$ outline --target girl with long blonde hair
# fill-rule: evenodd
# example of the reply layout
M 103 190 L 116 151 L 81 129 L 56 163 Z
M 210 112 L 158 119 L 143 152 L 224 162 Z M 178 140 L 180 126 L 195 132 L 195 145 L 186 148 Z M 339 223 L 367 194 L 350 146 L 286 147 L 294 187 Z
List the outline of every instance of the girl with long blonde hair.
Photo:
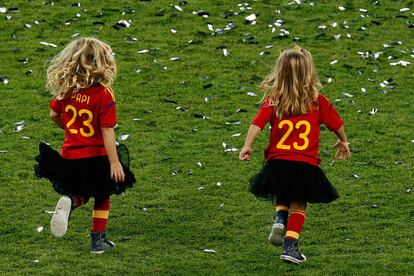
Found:
M 57 237 L 61 237 L 67 232 L 69 216 L 74 209 L 86 203 L 91 196 L 95 198 L 92 216 L 91 243 L 91 253 L 101 253 L 115 246 L 113 242 L 107 239 L 106 231 L 110 205 L 110 195 L 122 193 L 134 184 L 135 180 L 128 163 L 129 157 L 127 149 L 124 145 L 121 150 L 126 154 L 121 162 L 116 145 L 114 129 L 116 122 L 116 107 L 113 90 L 110 88 L 116 75 L 116 66 L 112 50 L 106 43 L 94 38 L 81 38 L 69 43 L 58 55 L 54 57 L 47 71 L 47 88 L 55 98 L 49 103 L 51 119 L 61 128 L 65 130 L 65 137 L 60 153 L 56 152 L 46 143 L 42 142 L 39 146 L 40 153 L 36 158 L 35 172 L 37 176 L 49 179 L 52 183 L 55 190 L 61 195 L 50 223 L 50 229 L 52 234 Z
M 324 124 L 328 129 L 336 134 L 339 139 L 334 146 L 337 150 L 335 158 L 344 160 L 350 156 L 350 152 L 343 121 L 327 98 L 320 93 L 321 85 L 318 79 L 311 54 L 305 49 L 295 46 L 294 48 L 283 51 L 277 60 L 276 65 L 271 73 L 265 78 L 260 87 L 264 92 L 261 108 L 253 120 L 246 137 L 244 146 L 239 155 L 240 160 L 250 160 L 252 153 L 252 146 L 255 139 L 268 122 L 271 126 L 269 146 L 265 150 L 266 162 L 260 172 L 250 180 L 250 192 L 257 196 L 273 200 L 275 204 L 274 220 L 268 240 L 272 245 L 283 245 L 280 258 L 288 262 L 299 263 L 306 261 L 305 255 L 301 254 L 298 247 L 298 239 L 304 223 L 306 207 L 307 203 L 330 203 L 338 197 L 337 191 L 327 178 L 319 166 L 321 161 L 318 155 L 320 132 L 319 124 Z

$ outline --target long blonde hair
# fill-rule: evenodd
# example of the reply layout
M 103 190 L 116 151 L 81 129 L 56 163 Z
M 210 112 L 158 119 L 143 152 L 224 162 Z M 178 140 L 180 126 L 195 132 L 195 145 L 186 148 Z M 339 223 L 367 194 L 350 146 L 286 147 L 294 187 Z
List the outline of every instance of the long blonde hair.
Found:
M 80 89 L 90 87 L 100 82 L 107 86 L 111 86 L 115 78 L 117 69 L 111 48 L 106 44 L 94 38 L 81 38 L 71 42 L 57 55 L 52 59 L 51 64 L 47 70 L 47 82 L 46 87 L 56 98 L 61 99 L 65 98 L 73 92 L 76 92 Z
M 310 52 L 297 46 L 293 48 L 283 51 L 277 60 L 276 65 L 272 72 L 267 76 L 259 87 L 265 92 L 263 97 L 262 102 L 267 100 L 269 105 L 274 107 L 276 117 L 280 118 L 283 116 L 296 116 L 307 113 L 314 108 L 317 108 L 317 97 L 322 86 L 317 76 L 312 57 Z

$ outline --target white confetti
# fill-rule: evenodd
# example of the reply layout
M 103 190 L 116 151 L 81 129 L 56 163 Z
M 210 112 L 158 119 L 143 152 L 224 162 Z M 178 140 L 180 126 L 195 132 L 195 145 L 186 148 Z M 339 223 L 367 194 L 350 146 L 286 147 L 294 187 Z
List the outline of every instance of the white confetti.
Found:
M 37 231 L 37 232 L 41 233 L 39 232 L 43 232 L 44 228 L 45 227 L 41 226 L 36 229 Z
M 219 207 L 220 209 L 224 207 L 224 203 L 222 203 Z
M 335 40 L 339 40 L 341 37 L 340 33 L 339 35 L 336 35 L 334 36 Z
M 172 61 L 177 61 L 181 59 L 178 57 L 173 57 L 169 59 Z
M 229 53 L 227 49 L 223 49 L 223 52 L 224 56 L 229 56 Z
M 410 8 L 402 8 L 401 7 L 400 12 L 405 12 L 410 10 Z
M 147 211 L 148 209 L 145 207 L 142 208 L 143 211 Z
M 347 94 L 346 92 L 342 94 L 347 97 L 351 98 L 354 96 L 352 94 L 348 93 Z
M 220 187 L 222 185 L 221 182 L 217 182 L 216 185 L 216 186 Z
M 332 65 L 333 65 L 337 63 L 339 61 L 335 60 L 329 63 Z
M 247 95 L 253 97 L 258 96 L 253 92 L 247 92 Z
M 197 165 L 200 167 L 202 167 L 202 163 L 201 162 L 197 162 Z
M 403 65 L 401 66 L 405 67 L 410 64 L 411 64 L 410 62 L 401 60 L 401 61 L 391 63 L 389 64 L 393 66 L 398 65 Z
M 222 145 L 225 149 L 227 146 L 228 145 L 224 142 L 223 141 Z
M 216 253 L 216 251 L 212 249 L 204 249 L 203 252 L 210 253 Z
M 257 18 L 255 14 L 250 14 L 250 15 L 245 17 L 245 20 L 251 22 L 257 21 L 256 20 Z
M 41 41 L 40 44 L 47 46 L 55 47 L 56 49 L 57 45 L 52 43 Z
M 200 191 L 204 190 L 204 187 L 202 186 L 198 187 L 197 189 Z
M 378 109 L 376 108 L 372 108 L 372 109 L 369 113 L 369 115 L 375 115 L 378 111 Z
M 365 13 L 369 11 L 366 9 L 359 9 L 359 11 Z
M 241 136 L 241 133 L 236 133 L 231 136 L 233 137 L 237 137 Z
M 177 30 L 175 29 L 171 29 L 171 31 L 170 29 L 171 33 L 175 34 L 176 32 L 177 34 Z
M 366 93 L 367 92 L 366 88 L 361 88 L 361 92 Z
M 7 12 L 7 8 L 3 7 L 0 7 L 0 13 L 6 13 Z
M 213 25 L 209 23 L 208 22 L 207 26 L 210 31 L 214 31 Z
M 138 68 L 135 70 L 136 74 L 139 74 L 142 70 L 139 68 Z
M 239 150 L 235 148 L 232 148 L 224 150 L 224 152 L 236 152 Z
M 183 10 L 180 6 L 176 5 L 174 5 L 174 8 L 178 10 L 179 11 L 183 11 Z
M 130 135 L 128 134 L 122 134 L 124 135 L 120 135 L 119 138 L 120 141 L 124 141 L 128 140 Z
M 345 11 L 345 7 L 340 6 L 337 8 L 341 11 Z
M 52 211 L 46 210 L 44 212 L 48 214 L 53 214 L 56 212 Z
M 139 54 L 142 54 L 149 53 L 149 50 L 147 49 L 142 50 L 138 51 Z

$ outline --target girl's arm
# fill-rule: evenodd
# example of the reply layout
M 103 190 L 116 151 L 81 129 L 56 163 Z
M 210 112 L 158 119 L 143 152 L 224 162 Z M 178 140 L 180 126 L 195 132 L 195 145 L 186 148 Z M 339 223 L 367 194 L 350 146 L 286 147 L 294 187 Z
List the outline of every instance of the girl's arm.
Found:
M 50 116 L 53 121 L 61 128 L 64 129 L 64 125 L 63 120 L 60 113 L 54 112 L 56 111 L 51 110 L 50 112 Z
M 125 180 L 125 175 L 117 154 L 115 140 L 115 136 L 114 129 L 105 127 L 106 128 L 101 128 L 102 133 L 104 142 L 104 145 L 108 155 L 109 163 L 110 161 L 111 178 L 116 182 L 124 182 Z
M 252 124 L 249 129 L 246 138 L 245 143 L 239 155 L 240 160 L 246 161 L 244 160 L 250 160 L 250 159 L 252 152 L 252 145 L 254 141 L 257 136 L 261 131 L 261 128 L 253 124 Z
M 347 138 L 344 128 L 344 126 L 342 126 L 337 130 L 335 132 L 339 139 L 335 144 L 333 147 L 337 149 L 336 156 L 335 154 L 335 159 L 340 159 L 338 160 L 347 159 L 351 155 Z

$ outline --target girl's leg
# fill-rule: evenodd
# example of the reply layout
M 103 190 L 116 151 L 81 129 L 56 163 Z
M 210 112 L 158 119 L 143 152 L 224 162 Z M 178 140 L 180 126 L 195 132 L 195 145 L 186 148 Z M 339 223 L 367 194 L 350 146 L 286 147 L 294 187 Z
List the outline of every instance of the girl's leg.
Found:
M 100 198 L 95 198 L 95 200 L 92 218 L 92 223 L 91 240 L 92 238 L 91 247 L 91 253 L 102 253 L 111 248 L 115 247 L 114 243 L 106 238 L 106 234 L 107 222 L 109 216 L 110 200 L 110 196 Z
M 95 200 L 92 217 L 92 232 L 102 232 L 106 231 L 108 217 L 109 217 L 110 202 L 110 198 L 108 195 L 107 197 L 99 198 L 95 198 Z
M 300 263 L 306 261 L 306 257 L 299 252 L 298 245 L 298 240 L 303 227 L 305 218 L 306 202 L 291 202 L 290 207 L 291 211 L 287 225 L 287 229 L 284 241 L 284 245 L 282 250 L 281 259 L 295 263 Z
M 276 211 L 274 215 L 274 222 L 273 222 L 271 231 L 268 237 L 268 240 L 272 245 L 279 246 L 283 244 L 283 238 L 285 233 L 288 215 L 289 207 L 289 205 L 287 201 L 285 201 L 279 197 L 280 198 L 274 199 L 274 204 Z
M 89 201 L 89 197 L 74 195 L 70 195 L 69 197 L 71 200 L 71 212 L 75 209 L 82 206 L 88 202 Z
M 69 196 L 62 196 L 57 203 L 54 215 L 52 217 L 50 224 L 51 233 L 57 237 L 62 237 L 66 233 L 68 226 L 68 222 L 70 215 L 74 209 L 86 203 L 89 199 L 88 197 L 84 197 L 73 195 Z
M 276 211 L 274 215 L 275 221 L 275 223 L 281 223 L 286 226 L 287 222 L 289 209 L 289 205 L 290 205 L 288 201 L 286 201 L 279 197 L 275 201 L 275 209 Z

